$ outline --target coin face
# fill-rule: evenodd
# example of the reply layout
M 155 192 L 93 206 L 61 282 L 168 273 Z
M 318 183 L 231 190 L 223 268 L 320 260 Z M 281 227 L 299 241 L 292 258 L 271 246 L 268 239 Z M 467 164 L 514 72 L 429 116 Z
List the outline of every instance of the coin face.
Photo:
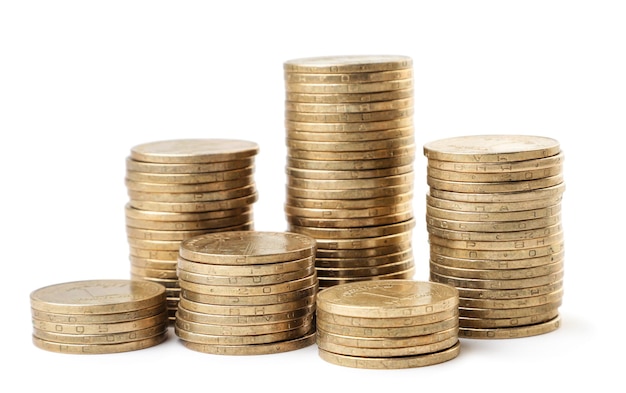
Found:
M 205 163 L 235 160 L 240 160 L 257 154 L 259 149 L 258 144 L 250 141 L 231 139 L 180 139 L 176 140 L 168 140 L 158 141 L 137 145 L 131 148 L 130 158 L 139 161 L 157 163 Z

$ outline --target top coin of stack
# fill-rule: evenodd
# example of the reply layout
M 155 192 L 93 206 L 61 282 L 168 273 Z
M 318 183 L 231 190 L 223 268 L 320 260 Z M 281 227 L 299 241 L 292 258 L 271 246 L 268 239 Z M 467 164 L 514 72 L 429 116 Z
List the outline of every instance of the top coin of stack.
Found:
M 563 295 L 564 240 L 561 222 L 561 200 L 565 187 L 562 173 L 564 156 L 558 141 L 548 137 L 521 135 L 473 135 L 439 140 L 424 144 L 424 154 L 428 158 L 427 179 L 430 189 L 426 199 L 426 217 L 430 248 L 430 280 L 455 286 L 459 291 L 460 336 L 472 338 L 508 338 L 529 336 L 550 332 L 559 327 L 560 321 L 558 311 Z
M 302 58 L 286 61 L 284 67 L 286 94 L 285 104 L 287 159 L 287 199 L 284 207 L 290 231 L 309 235 L 317 240 L 316 267 L 321 288 L 349 282 L 387 278 L 410 278 L 414 272 L 411 237 L 414 220 L 412 206 L 414 146 L 413 125 L 413 74 L 411 58 L 406 56 L 373 55 Z
M 253 230 L 253 216 L 252 205 L 258 199 L 254 179 L 254 159 L 258 151 L 258 144 L 249 141 L 228 139 L 181 139 L 150 142 L 134 146 L 126 160 L 126 175 L 125 182 L 130 200 L 126 207 L 126 230 L 130 250 L 131 278 L 154 281 L 166 286 L 170 317 L 173 322 L 180 291 L 176 274 L 178 252 L 181 241 L 201 234 L 234 230 Z
M 99 354 L 125 352 L 154 346 L 164 341 L 167 337 L 168 320 L 165 289 L 162 285 L 146 281 L 130 280 L 88 280 L 51 285 L 36 290 L 30 293 L 33 328 L 33 343 L 39 348 L 54 352 L 77 354 Z

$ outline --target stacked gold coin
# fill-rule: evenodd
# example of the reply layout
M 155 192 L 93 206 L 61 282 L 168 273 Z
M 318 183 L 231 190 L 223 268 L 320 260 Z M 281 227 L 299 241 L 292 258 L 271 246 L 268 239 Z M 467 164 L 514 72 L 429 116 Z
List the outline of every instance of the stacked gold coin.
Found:
M 233 230 L 253 230 L 253 204 L 258 199 L 253 176 L 254 170 L 254 159 L 259 150 L 255 142 L 226 139 L 184 139 L 158 141 L 134 146 L 126 160 L 126 175 L 125 182 L 130 200 L 126 207 L 126 231 L 130 248 L 131 278 L 159 282 L 166 287 L 171 323 L 174 319 L 180 292 L 176 271 L 178 252 L 181 241 L 201 234 Z
M 342 284 L 319 291 L 316 314 L 317 320 L 317 341 L 320 357 L 328 362 L 348 367 L 382 369 L 420 367 L 447 361 L 457 356 L 460 350 L 458 335 L 458 291 L 453 287 L 440 283 L 393 279 Z
M 239 355 L 267 354 L 295 350 L 315 343 L 315 302 L 318 286 L 314 262 L 315 240 L 305 235 L 283 232 L 235 231 L 202 235 L 181 242 L 178 272 L 181 294 L 174 327 L 177 335 L 186 347 L 199 352 L 218 354 Z
M 428 184 L 430 188 L 426 198 L 426 216 L 430 247 L 430 280 L 455 286 L 459 291 L 460 336 L 474 338 L 508 338 L 530 336 L 549 332 L 558 328 L 560 323 L 558 309 L 562 302 L 564 266 L 564 241 L 561 220 L 561 200 L 565 188 L 563 176 L 563 154 L 558 141 L 548 137 L 521 135 L 477 135 L 444 139 L 424 144 L 424 153 L 428 160 Z
M 348 56 L 303 58 L 284 62 L 286 96 L 287 192 L 285 210 L 289 231 L 309 235 L 317 240 L 316 268 L 321 288 L 354 281 L 412 277 L 414 273 L 411 233 L 415 223 L 412 208 L 414 145 L 413 124 L 413 70 L 410 56 Z
M 54 352 L 77 354 L 99 354 L 125 352 L 154 346 L 164 341 L 167 337 L 168 319 L 165 289 L 162 285 L 146 281 L 126 280 L 87 280 L 52 285 L 35 290 L 30 295 L 33 329 L 32 342 L 39 348 Z

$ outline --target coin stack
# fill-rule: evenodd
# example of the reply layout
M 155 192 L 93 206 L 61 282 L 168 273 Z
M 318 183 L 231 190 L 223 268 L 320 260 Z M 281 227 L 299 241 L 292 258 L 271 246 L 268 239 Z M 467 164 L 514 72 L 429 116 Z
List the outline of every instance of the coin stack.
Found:
M 315 57 L 290 60 L 284 63 L 286 98 L 287 194 L 284 208 L 290 232 L 306 234 L 317 240 L 316 265 L 320 288 L 356 281 L 412 277 L 414 273 L 411 233 L 415 223 L 412 206 L 414 145 L 413 124 L 413 74 L 411 58 L 406 56 L 366 56 Z
M 283 352 L 298 349 L 315 343 L 315 302 L 318 286 L 314 262 L 316 240 L 304 235 L 282 232 L 235 231 L 202 235 L 181 242 L 178 272 L 181 294 L 174 327 L 177 335 L 187 348 L 204 353 L 235 355 L 253 355 Z
M 510 338 L 537 335 L 557 330 L 560 323 L 558 309 L 562 302 L 564 266 L 564 240 L 561 222 L 561 200 L 565 188 L 563 176 L 563 154 L 558 141 L 548 137 L 521 135 L 477 135 L 451 138 L 431 142 L 424 145 L 424 154 L 428 158 L 427 181 L 430 188 L 426 198 L 426 217 L 430 248 L 430 280 L 455 286 L 459 291 L 460 336 L 470 338 Z
M 316 314 L 317 320 L 317 343 L 320 357 L 328 362 L 348 367 L 378 369 L 389 369 L 419 367 L 445 362 L 456 357 L 460 350 L 458 335 L 458 292 L 454 287 L 444 284 L 398 279 L 348 283 L 327 288 L 319 291 Z
M 258 199 L 253 176 L 254 170 L 254 159 L 258 151 L 258 144 L 249 141 L 225 139 L 183 139 L 158 141 L 134 146 L 126 160 L 126 175 L 125 182 L 130 200 L 126 207 L 126 231 L 130 250 L 131 278 L 158 282 L 167 288 L 168 305 L 170 322 L 174 322 L 180 291 L 176 271 L 178 252 L 181 241 L 201 234 L 234 230 L 253 230 L 253 204 Z
M 54 352 L 76 354 L 103 354 L 133 351 L 157 345 L 167 339 L 168 319 L 165 289 L 162 285 L 146 281 L 126 280 L 87 280 L 52 285 L 35 290 L 30 295 L 33 329 L 32 342 L 39 348 Z

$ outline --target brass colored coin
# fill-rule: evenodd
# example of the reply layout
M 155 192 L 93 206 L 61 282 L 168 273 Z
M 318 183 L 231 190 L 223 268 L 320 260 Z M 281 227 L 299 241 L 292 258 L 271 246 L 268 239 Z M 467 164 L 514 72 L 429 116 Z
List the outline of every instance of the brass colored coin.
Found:
M 179 278 L 179 284 L 181 288 L 199 294 L 204 294 L 222 296 L 239 296 L 243 297 L 276 295 L 301 290 L 317 284 L 317 277 L 315 273 L 311 275 L 298 279 L 283 283 L 260 286 L 228 286 L 200 284 L 189 282 Z
M 400 99 L 374 102 L 358 103 L 337 103 L 333 104 L 323 103 L 308 103 L 285 101 L 285 110 L 304 113 L 366 113 L 411 108 L 415 105 L 412 97 Z M 373 74 L 364 74 L 367 75 L 375 75 Z
M 558 213 L 557 215 L 534 219 L 518 221 L 493 222 L 459 221 L 438 218 L 430 216 L 427 217 L 427 224 L 432 227 L 450 230 L 473 232 L 487 232 L 491 233 L 502 232 L 514 232 L 532 230 L 547 227 L 561 223 L 561 217 Z
M 353 283 L 322 290 L 317 295 L 317 307 L 330 313 L 347 316 L 373 318 L 383 318 L 406 317 L 435 313 L 445 311 L 458 306 L 458 292 L 456 288 L 444 284 L 407 280 L 382 280 L 378 281 Z
M 153 250 L 164 251 L 178 251 L 181 241 L 175 241 L 153 240 L 147 240 L 127 237 L 127 241 L 130 246 L 136 248 Z
M 298 338 L 308 333 L 311 329 L 312 324 L 304 325 L 292 330 L 264 334 L 250 335 L 212 335 L 199 333 L 182 329 L 178 324 L 174 324 L 174 333 L 184 342 L 211 345 L 242 345 L 265 344 Z
M 433 217 L 441 219 L 448 219 L 458 221 L 483 222 L 492 222 L 519 221 L 535 219 L 553 216 L 561 213 L 561 204 L 556 204 L 548 207 L 530 210 L 506 212 L 464 212 L 442 209 L 427 205 L 426 210 L 427 217 Z
M 453 286 L 458 288 L 481 289 L 494 289 L 498 290 L 519 289 L 524 289 L 547 285 L 561 281 L 563 277 L 563 270 L 543 276 L 521 279 L 495 280 L 472 279 L 452 277 L 439 274 L 432 271 L 430 273 L 430 278 L 432 281 Z
M 468 182 L 456 182 L 436 179 L 427 175 L 427 184 L 432 188 L 460 193 L 513 193 L 531 191 L 551 187 L 563 183 L 563 174 L 553 176 L 534 180 L 511 182 L 497 182 L 493 183 L 479 182 L 472 183 Z
M 248 167 L 235 170 L 215 172 L 184 174 L 163 174 L 142 172 L 126 170 L 126 179 L 137 182 L 153 183 L 160 184 L 189 184 L 206 183 L 219 182 L 221 183 L 247 177 L 253 176 L 254 172 L 254 167 Z
M 455 248 L 469 250 L 484 250 L 488 251 L 499 250 L 518 250 L 541 247 L 554 244 L 557 244 L 563 241 L 563 232 L 559 232 L 550 236 L 532 239 L 509 241 L 486 241 L 482 242 L 476 241 L 451 240 L 438 237 L 433 235 L 429 235 L 429 243 L 444 246 L 442 247 Z
M 333 344 L 355 348 L 384 349 L 391 348 L 396 349 L 428 345 L 450 339 L 452 337 L 458 338 L 458 327 L 454 327 L 443 331 L 430 334 L 408 337 L 395 337 L 371 338 L 344 336 L 327 332 L 318 328 L 318 332 L 317 343 Z M 321 347 L 327 345 L 319 345 Z
M 555 166 L 562 165 L 564 161 L 564 152 L 560 152 L 555 155 L 543 158 L 512 162 L 485 163 L 479 162 L 465 162 L 443 161 L 432 159 L 428 159 L 428 166 L 442 170 L 469 173 L 495 173 L 493 174 L 512 172 L 521 172 L 531 170 L 535 170 Z
M 150 269 L 175 270 L 176 270 L 177 266 L 177 260 L 161 260 L 145 258 L 137 257 L 130 254 L 129 258 L 131 266 L 134 266 L 139 268 Z
M 454 317 L 435 323 L 412 326 L 398 327 L 365 327 L 337 325 L 321 320 L 316 321 L 319 330 L 339 335 L 366 338 L 405 338 L 423 335 L 427 335 L 458 327 L 458 315 Z M 325 292 L 341 286 L 336 286 L 330 288 L 324 289 Z
M 540 136 L 518 135 L 470 135 L 443 139 L 426 143 L 424 147 L 424 155 L 429 159 L 445 161 L 479 163 L 497 163 L 522 161 L 549 157 L 560 153 L 560 144 L 556 139 Z
M 155 230 L 131 227 L 127 225 L 126 230 L 126 235 L 130 238 L 146 240 L 175 241 L 180 241 L 206 233 L 206 230 Z
M 551 198 L 515 202 L 499 203 L 489 203 L 452 201 L 439 198 L 435 198 L 426 194 L 426 201 L 427 205 L 441 209 L 445 209 L 451 211 L 481 213 L 497 213 L 510 212 L 525 211 L 543 208 L 560 204 L 562 200 L 562 194 Z
M 230 171 L 250 167 L 254 165 L 254 156 L 243 159 L 209 163 L 169 164 L 164 164 L 145 162 L 135 160 L 130 157 L 126 157 L 126 167 L 127 171 L 132 171 L 157 174 L 185 174 L 204 173 Z
M 559 223 L 545 227 L 531 230 L 506 232 L 474 232 L 450 230 L 427 226 L 427 230 L 430 235 L 436 236 L 445 239 L 461 241 L 473 241 L 496 242 L 503 241 L 503 242 L 531 240 L 539 238 L 549 237 L 557 233 L 561 233 L 563 229 L 561 223 Z
M 326 219 L 301 217 L 288 215 L 286 218 L 289 223 L 296 226 L 322 228 L 352 228 L 369 227 L 392 224 L 406 221 L 414 217 L 413 211 L 408 211 L 381 216 L 365 218 L 342 218 L 336 219 L 332 218 Z
M 163 212 L 136 209 L 128 204 L 125 207 L 125 217 L 132 219 L 152 221 L 181 222 L 210 220 L 237 216 L 251 212 L 252 208 L 251 205 L 229 210 L 222 210 L 209 212 L 187 213 Z M 174 228 L 178 230 L 184 230 L 181 228 Z
M 407 98 L 412 98 L 414 94 L 413 87 L 405 89 L 368 93 L 346 93 L 330 94 L 310 93 L 286 92 L 286 102 L 314 103 L 325 104 L 341 104 L 370 103 L 395 100 Z
M 463 328 L 476 328 L 483 329 L 502 328 L 521 327 L 527 325 L 533 325 L 548 321 L 558 316 L 559 310 L 555 308 L 545 313 L 532 315 L 524 317 L 498 319 L 472 318 L 459 318 L 459 326 Z
M 227 198 L 223 200 L 218 200 L 206 202 L 183 202 L 179 203 L 161 202 L 130 200 L 128 204 L 137 209 L 165 212 L 196 213 L 223 210 L 229 210 L 244 207 L 255 203 L 258 199 L 258 195 L 255 191 L 254 193 L 244 197 L 238 198 Z
M 349 200 L 343 199 L 336 199 L 336 200 L 287 197 L 286 204 L 291 207 L 305 209 L 321 209 L 325 210 L 329 209 L 338 210 L 356 210 L 360 209 L 387 208 L 405 204 L 412 204 L 413 196 L 411 191 L 406 193 L 387 197 L 364 199 Z
M 231 194 L 237 192 L 232 190 L 253 186 L 254 184 L 254 176 L 244 177 L 226 181 L 183 184 L 167 183 L 141 182 L 132 180 L 127 177 L 123 180 L 128 191 L 133 191 L 141 193 L 162 193 L 167 194 L 186 193 L 191 194 L 202 193 L 206 195 L 212 195 L 214 200 L 229 199 Z
M 348 55 L 346 56 L 331 56 L 315 57 L 292 59 L 284 62 L 283 67 L 285 72 L 330 74 L 341 73 L 375 72 L 407 69 L 412 67 L 412 60 L 410 57 L 401 55 Z
M 33 336 L 46 341 L 68 344 L 98 344 L 105 345 L 119 343 L 124 343 L 147 339 L 156 336 L 164 334 L 167 329 L 166 317 L 160 324 L 143 329 L 123 332 L 106 333 L 98 334 L 72 334 L 52 332 L 33 327 Z
M 500 280 L 515 279 L 539 277 L 557 272 L 564 268 L 563 259 L 559 261 L 539 266 L 529 268 L 509 269 L 471 269 L 452 267 L 438 264 L 430 260 L 430 270 L 436 273 L 447 276 L 462 278 L 480 279 L 489 280 Z
M 156 278 L 147 276 L 142 276 L 136 275 L 131 273 L 130 275 L 131 279 L 152 282 L 157 283 L 163 286 L 167 290 L 180 290 L 177 279 Z M 168 296 L 171 294 L 167 294 Z
M 340 257 L 338 252 L 345 251 L 355 252 L 355 250 L 359 252 L 369 252 L 373 249 L 390 246 L 395 246 L 399 244 L 406 244 L 412 240 L 412 232 L 408 230 L 388 235 L 368 238 L 335 239 L 331 237 L 326 239 L 317 238 L 317 251 L 316 255 L 322 257 L 331 253 L 330 257 Z M 376 254 L 378 251 L 374 250 Z
M 413 250 L 409 245 L 408 247 L 397 253 L 373 257 L 349 258 L 326 258 L 316 257 L 315 262 L 316 267 L 322 269 L 328 269 L 329 268 L 334 269 L 357 268 L 379 267 L 383 267 L 391 263 L 403 261 L 413 258 Z
M 516 260 L 528 258 L 534 258 L 554 254 L 563 250 L 564 246 L 564 242 L 559 242 L 544 246 L 524 249 L 504 250 L 473 250 L 457 249 L 445 247 L 435 244 L 430 244 L 431 252 L 437 254 L 445 256 L 457 258 L 474 259 L 499 260 Z
M 254 315 L 220 315 L 200 313 L 185 309 L 184 307 L 178 307 L 177 315 L 181 320 L 204 324 L 220 326 L 250 326 L 268 324 L 290 321 L 309 316 L 315 314 L 315 306 L 313 304 L 300 308 L 279 313 Z
M 434 197 L 453 201 L 470 202 L 504 203 L 534 200 L 549 198 L 558 196 L 563 194 L 565 189 L 565 185 L 563 182 L 550 187 L 540 188 L 527 191 L 514 192 L 510 193 L 472 193 L 448 191 L 430 187 L 429 194 Z
M 179 308 L 204 314 L 241 317 L 271 315 L 281 313 L 290 312 L 299 309 L 315 305 L 316 299 L 315 294 L 298 299 L 282 303 L 278 303 L 266 305 L 253 305 L 249 306 L 245 305 L 216 305 L 197 302 L 184 297 L 180 298 L 179 304 Z
M 409 127 L 413 126 L 413 117 L 405 117 L 398 119 L 374 122 L 350 123 L 341 122 L 331 123 L 300 122 L 289 120 L 285 120 L 285 129 L 290 130 L 313 132 L 357 132 L 361 133 L 366 132 L 379 131 Z
M 400 195 L 409 193 L 413 191 L 413 183 L 408 183 L 395 186 L 390 186 L 382 188 L 349 189 L 343 190 L 317 190 L 287 186 L 287 196 L 291 198 L 338 200 L 342 199 L 351 200 L 376 199 L 381 198 L 394 197 Z
M 236 216 L 217 219 L 212 219 L 197 221 L 168 222 L 164 221 L 156 221 L 126 218 L 126 226 L 137 230 L 152 231 L 201 231 L 206 234 L 215 230 L 235 230 L 232 228 L 248 225 L 253 219 L 253 214 L 249 208 L 249 212 Z
M 349 161 L 358 160 L 371 160 L 386 159 L 405 156 L 409 156 L 414 157 L 415 153 L 415 144 L 408 144 L 396 148 L 361 151 L 314 151 L 289 148 L 288 153 L 289 157 L 307 160 Z M 484 183 L 476 183 L 481 185 Z
M 404 118 L 412 116 L 414 112 L 413 108 L 404 108 L 385 111 L 356 113 L 322 113 L 318 112 L 314 113 L 293 111 L 285 110 L 285 119 L 298 122 L 325 123 L 336 123 L 340 122 L 353 123 L 369 122 L 386 121 Z
M 209 335 L 236 336 L 259 335 L 270 334 L 294 330 L 305 326 L 310 327 L 313 323 L 313 314 L 309 314 L 303 317 L 287 321 L 263 324 L 251 325 L 214 325 L 187 321 L 182 318 L 180 313 L 177 313 L 175 325 L 180 329 L 190 332 Z
M 341 73 L 329 73 L 325 72 L 315 73 L 304 72 L 302 73 L 287 71 L 285 73 L 285 82 L 290 83 L 367 83 L 411 78 L 413 74 L 412 68 L 405 68 L 400 70 L 369 72 Z
M 477 259 L 470 259 L 450 257 L 431 252 L 430 257 L 431 261 L 441 265 L 458 268 L 473 269 L 514 269 L 538 267 L 564 260 L 564 251 L 562 250 L 558 252 L 544 256 L 515 260 L 499 260 Z
M 372 227 L 338 228 L 315 228 L 290 225 L 291 231 L 317 238 L 344 239 L 353 239 L 375 237 L 381 237 L 389 235 L 404 233 L 414 228 L 415 224 L 415 219 L 412 218 L 406 221 L 397 223 Z
M 198 352 L 204 353 L 224 355 L 259 355 L 281 353 L 301 349 L 314 344 L 316 339 L 316 333 L 313 327 L 309 332 L 299 337 L 265 344 L 233 345 L 201 344 L 183 341 L 185 347 Z
M 293 216 L 303 218 L 316 219 L 346 219 L 382 217 L 394 214 L 401 214 L 407 212 L 412 211 L 413 205 L 411 202 L 406 202 L 387 206 L 382 206 L 369 208 L 355 209 L 327 209 L 305 208 L 296 207 L 285 205 L 284 209 L 288 216 Z
M 130 206 L 135 201 L 178 203 L 200 203 L 226 200 L 231 199 L 248 197 L 256 193 L 257 189 L 254 184 L 248 184 L 242 187 L 234 189 L 210 192 L 184 192 L 180 193 L 176 192 L 145 192 L 129 190 L 126 193 L 131 200 Z M 211 212 L 215 216 L 220 216 L 215 212 Z M 227 217 L 227 214 L 222 214 L 223 217 Z M 230 212 L 237 209 L 229 209 Z M 205 214 L 209 216 L 212 214 Z
M 335 324 L 345 326 L 354 326 L 366 328 L 368 327 L 377 328 L 385 327 L 389 328 L 394 327 L 408 327 L 441 322 L 450 318 L 458 317 L 458 308 L 451 308 L 445 311 L 414 316 L 391 318 L 378 318 L 356 317 L 345 316 L 324 311 L 324 309 L 316 308 L 316 319 L 324 321 L 330 324 Z M 346 342 L 336 342 L 345 345 L 352 345 Z M 416 343 L 408 344 L 404 346 L 419 345 Z M 442 332 L 437 332 L 432 335 L 438 335 Z M 347 339 L 349 336 L 342 336 Z M 436 342 L 441 340 L 432 340 Z M 445 331 L 450 333 L 450 330 Z
M 311 275 L 315 273 L 315 266 L 311 266 L 295 271 L 276 274 L 247 276 L 239 276 L 235 275 L 225 276 L 192 273 L 178 267 L 177 272 L 179 279 L 188 282 L 207 285 L 224 286 L 260 286 L 280 284 L 300 279 Z
M 411 171 L 410 173 L 379 178 L 361 179 L 335 180 L 316 180 L 288 177 L 287 184 L 294 187 L 299 188 L 315 190 L 342 190 L 365 189 L 381 187 L 387 187 L 398 186 L 408 184 L 413 184 L 414 176 Z
M 143 349 L 155 346 L 165 341 L 168 337 L 168 332 L 166 329 L 162 334 L 136 341 L 108 344 L 72 344 L 62 343 L 41 339 L 34 336 L 32 338 L 33 344 L 37 347 L 44 350 L 60 353 L 77 354 L 105 354 L 126 352 Z
M 339 161 L 333 160 L 313 160 L 299 159 L 288 156 L 287 161 L 288 167 L 302 169 L 314 170 L 333 171 L 373 170 L 384 169 L 412 165 L 414 161 L 414 154 L 395 157 L 370 160 L 343 160 Z
M 31 314 L 34 321 L 44 321 L 53 324 L 63 324 L 70 325 L 89 324 L 110 326 L 110 324 L 127 323 L 133 321 L 140 320 L 153 317 L 165 311 L 165 304 L 159 303 L 157 305 L 137 310 L 118 313 L 102 314 L 76 314 L 52 313 L 38 310 L 31 308 Z
M 286 167 L 286 174 L 295 178 L 313 180 L 346 180 L 367 179 L 380 178 L 389 176 L 393 176 L 411 173 L 413 172 L 413 165 L 404 165 L 395 167 L 367 170 L 343 170 L 339 171 L 317 170 L 310 170 Z
M 210 163 L 244 159 L 256 155 L 259 150 L 258 144 L 254 142 L 234 139 L 180 139 L 178 140 L 168 140 L 158 141 L 137 145 L 131 148 L 130 158 L 139 161 L 146 162 L 171 164 L 205 163 Z
M 515 327 L 497 328 L 490 329 L 488 328 L 483 329 L 475 328 L 459 328 L 459 336 L 464 338 L 485 339 L 505 339 L 527 337 L 548 333 L 556 330 L 560 327 L 561 321 L 560 315 L 548 321 L 533 325 L 528 325 Z
M 320 290 L 329 287 L 357 282 L 372 281 L 390 280 L 413 279 L 415 274 L 415 268 L 413 267 L 403 271 L 372 276 L 354 277 L 345 277 L 341 278 L 331 277 L 322 277 L 318 276 L 319 286 Z
M 342 131 L 336 132 L 326 131 L 328 132 L 316 132 L 286 129 L 286 137 L 290 140 L 295 140 L 313 142 L 367 142 L 409 137 L 414 135 L 414 126 L 407 126 L 401 128 L 378 130 L 371 132 L 349 132 L 347 133 Z
M 511 182 L 535 180 L 555 176 L 563 173 L 563 166 L 561 165 L 520 172 L 507 172 L 495 174 L 493 173 L 473 173 L 446 171 L 431 167 L 427 167 L 427 175 L 433 178 L 449 181 L 479 183 L 483 182 L 487 183 L 496 182 Z
M 400 90 L 413 88 L 413 78 L 407 78 L 405 79 L 367 83 L 338 83 L 334 84 L 326 83 L 320 83 L 316 84 L 308 83 L 297 83 L 291 82 L 285 83 L 285 91 L 299 93 L 326 94 L 342 94 L 365 93 L 372 93 L 396 90 Z
M 365 369 L 400 369 L 424 367 L 441 363 L 451 360 L 457 357 L 460 352 L 460 343 L 458 340 L 455 345 L 442 351 L 419 355 L 382 358 L 359 357 L 332 353 L 321 349 L 318 350 L 320 358 L 332 364 L 347 367 Z
M 411 250 L 411 243 L 410 239 L 405 241 L 399 241 L 394 244 L 383 245 L 370 248 L 340 249 L 328 249 L 318 248 L 316 254 L 316 262 L 318 258 L 323 261 L 329 259 L 364 259 L 382 257 Z
M 516 299 L 483 299 L 461 298 L 459 300 L 459 308 L 465 309 L 464 314 L 468 314 L 465 311 L 470 311 L 477 309 L 493 309 L 497 310 L 508 309 L 522 309 L 560 302 L 563 296 L 563 290 L 562 288 L 548 294 L 539 296 Z M 474 316 L 470 315 L 466 315 L 466 317 L 486 318 L 493 319 L 491 315 L 478 315 Z M 502 318 L 512 318 L 511 315 L 506 315 Z M 521 317 L 519 314 L 515 317 Z
M 308 257 L 315 254 L 316 243 L 314 239 L 308 236 L 294 233 L 282 232 L 263 232 L 241 231 L 239 232 L 228 232 L 209 234 L 189 239 L 181 243 L 180 256 L 189 260 L 214 264 L 233 265 L 242 265 L 285 262 Z
M 486 308 L 475 308 L 459 307 L 459 316 L 465 317 L 491 319 L 497 319 L 525 317 L 532 315 L 541 314 L 560 308 L 563 299 L 559 298 L 553 302 L 539 305 L 521 308 L 496 309 Z
M 362 142 L 354 141 L 343 142 L 339 141 L 322 142 L 306 141 L 286 138 L 286 146 L 290 149 L 326 152 L 366 152 L 384 149 L 397 149 L 405 146 L 414 145 L 415 141 L 413 135 L 405 137 Z
M 336 268 L 338 267 L 330 268 L 316 267 L 317 275 L 320 279 L 337 278 L 345 278 L 364 277 L 377 276 L 405 271 L 415 266 L 413 258 L 409 258 L 409 259 L 378 266 L 349 268 L 348 267 Z
M 316 294 L 318 290 L 318 282 L 305 288 L 288 292 L 267 295 L 251 296 L 220 296 L 194 292 L 186 289 L 181 289 L 181 297 L 184 297 L 195 302 L 217 305 L 244 305 L 248 306 L 267 305 L 290 302 L 305 298 Z
M 184 270 L 192 273 L 215 276 L 233 277 L 237 279 L 241 278 L 262 276 L 269 275 L 284 274 L 292 272 L 299 272 L 314 266 L 314 255 L 300 259 L 284 262 L 255 264 L 241 265 L 222 265 L 191 261 L 182 257 L 178 257 L 178 270 Z
M 458 335 L 441 341 L 433 343 L 414 346 L 395 348 L 386 347 L 384 348 L 368 348 L 347 346 L 323 341 L 318 339 L 317 342 L 319 349 L 338 354 L 353 356 L 358 356 L 372 358 L 379 358 L 402 357 L 435 353 L 449 348 L 458 342 Z
M 159 251 L 155 250 L 141 249 L 133 247 L 129 247 L 129 253 L 131 257 L 143 258 L 146 259 L 167 261 L 168 262 L 176 261 L 178 257 L 178 251 Z
M 151 278 L 171 280 L 175 280 L 178 278 L 177 273 L 175 269 L 150 269 L 137 267 L 131 264 L 130 273 L 134 276 L 138 276 L 142 277 Z
M 457 287 L 460 298 L 494 299 L 515 299 L 539 296 L 548 294 L 563 288 L 563 280 L 561 279 L 554 281 L 550 281 L 545 284 L 538 284 L 534 287 L 507 289 L 495 289 L 469 288 Z
M 61 314 L 109 314 L 140 310 L 161 304 L 165 301 L 165 291 L 163 287 L 154 283 L 131 280 L 86 280 L 55 284 L 34 290 L 30 295 L 31 308 L 45 312 Z

